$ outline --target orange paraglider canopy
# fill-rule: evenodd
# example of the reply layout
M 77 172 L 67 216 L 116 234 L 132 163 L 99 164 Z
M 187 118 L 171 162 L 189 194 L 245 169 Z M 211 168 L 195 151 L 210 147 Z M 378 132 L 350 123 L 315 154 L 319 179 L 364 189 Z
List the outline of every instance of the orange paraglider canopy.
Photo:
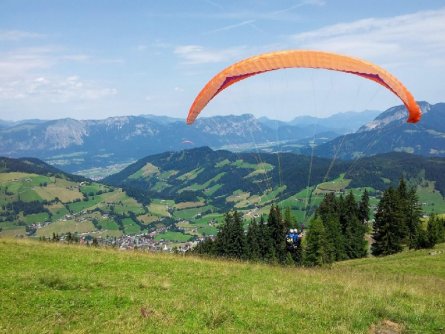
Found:
M 338 54 L 318 51 L 300 50 L 288 50 L 261 54 L 245 59 L 230 66 L 217 74 L 208 82 L 195 99 L 190 109 L 187 119 L 187 124 L 192 124 L 203 109 L 219 92 L 239 81 L 258 74 L 278 69 L 293 68 L 308 68 L 325 69 L 354 74 L 376 82 L 388 89 L 400 98 L 408 110 L 409 116 L 407 121 L 414 123 L 419 121 L 421 117 L 421 111 L 413 96 L 399 80 L 391 74 L 382 68 L 369 62 L 360 59 Z

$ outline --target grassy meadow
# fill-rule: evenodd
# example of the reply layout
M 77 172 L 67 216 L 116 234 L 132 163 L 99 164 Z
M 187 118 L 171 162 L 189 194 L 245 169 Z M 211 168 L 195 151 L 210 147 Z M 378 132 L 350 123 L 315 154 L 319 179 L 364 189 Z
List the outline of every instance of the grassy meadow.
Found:
M 0 269 L 1 304 L 0 333 L 58 333 L 62 332 L 83 333 L 211 333 L 260 333 L 378 333 L 377 329 L 387 323 L 394 325 L 397 330 L 390 333 L 444 333 L 445 327 L 445 244 L 437 246 L 435 250 L 411 251 L 384 258 L 370 258 L 337 263 L 330 268 L 306 269 L 292 268 L 150 253 L 129 252 L 45 243 L 35 241 L 0 239 Z

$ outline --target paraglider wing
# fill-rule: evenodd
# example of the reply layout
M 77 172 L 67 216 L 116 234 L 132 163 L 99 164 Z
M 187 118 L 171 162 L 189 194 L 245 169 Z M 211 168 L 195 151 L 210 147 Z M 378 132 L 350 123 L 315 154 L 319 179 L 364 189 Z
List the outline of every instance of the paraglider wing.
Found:
M 187 119 L 187 124 L 192 124 L 203 109 L 218 93 L 230 86 L 239 81 L 258 74 L 278 69 L 293 68 L 310 68 L 334 70 L 357 75 L 376 82 L 388 89 L 400 98 L 408 110 L 409 116 L 407 121 L 414 123 L 419 121 L 421 117 L 421 111 L 412 95 L 398 79 L 382 68 L 369 62 L 360 59 L 338 54 L 318 51 L 298 50 L 289 50 L 262 54 L 245 59 L 226 68 L 211 79 L 200 92 L 194 101 L 190 109 Z

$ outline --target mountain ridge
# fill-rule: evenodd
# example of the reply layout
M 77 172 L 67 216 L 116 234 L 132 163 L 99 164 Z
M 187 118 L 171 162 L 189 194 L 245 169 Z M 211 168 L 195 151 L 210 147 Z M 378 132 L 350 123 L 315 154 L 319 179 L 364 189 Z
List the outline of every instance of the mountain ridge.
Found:
M 327 157 L 336 157 L 344 159 L 354 159 L 358 157 L 366 156 L 384 153 L 392 151 L 406 152 L 424 156 L 445 156 L 445 103 L 430 104 L 423 101 L 418 103 L 422 110 L 422 119 L 417 123 L 406 123 L 406 108 L 402 105 L 393 107 L 382 113 L 372 121 L 362 126 L 357 132 L 341 136 L 320 145 L 315 148 L 313 153 L 318 156 Z M 306 149 L 304 153 L 308 154 L 313 152 Z

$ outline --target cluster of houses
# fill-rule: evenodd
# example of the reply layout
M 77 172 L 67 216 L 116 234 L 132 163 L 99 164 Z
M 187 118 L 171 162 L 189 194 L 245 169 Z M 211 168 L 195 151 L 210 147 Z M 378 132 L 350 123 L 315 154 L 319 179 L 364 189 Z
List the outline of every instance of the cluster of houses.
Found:
M 79 243 L 85 245 L 94 245 L 95 243 L 99 246 L 103 246 L 117 248 L 120 250 L 135 250 L 159 252 L 175 252 L 184 253 L 194 247 L 200 241 L 192 241 L 178 244 L 163 240 L 155 240 L 156 232 L 151 232 L 151 233 L 135 235 L 126 235 L 118 237 L 94 237 L 90 234 L 86 233 L 79 235 Z M 63 242 L 67 241 L 65 236 L 59 240 Z

